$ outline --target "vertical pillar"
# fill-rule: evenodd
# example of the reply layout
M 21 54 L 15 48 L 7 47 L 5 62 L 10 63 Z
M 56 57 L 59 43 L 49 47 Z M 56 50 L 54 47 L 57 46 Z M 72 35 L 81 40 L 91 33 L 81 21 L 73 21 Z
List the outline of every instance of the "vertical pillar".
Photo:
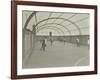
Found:
M 32 36 L 32 51 L 34 51 L 35 45 L 36 33 L 36 29 L 35 25 L 33 25 Z
M 36 34 L 36 28 L 34 24 L 33 26 L 33 30 L 32 31 L 35 36 Z
M 52 32 L 49 32 L 50 41 L 52 38 Z
M 52 40 L 53 42 L 52 37 L 52 32 L 49 32 L 49 36 L 50 38 L 49 39 L 51 43 L 52 46 Z
M 52 32 L 49 32 L 49 36 L 52 37 Z
M 29 33 L 30 37 L 30 52 L 32 55 L 32 32 Z

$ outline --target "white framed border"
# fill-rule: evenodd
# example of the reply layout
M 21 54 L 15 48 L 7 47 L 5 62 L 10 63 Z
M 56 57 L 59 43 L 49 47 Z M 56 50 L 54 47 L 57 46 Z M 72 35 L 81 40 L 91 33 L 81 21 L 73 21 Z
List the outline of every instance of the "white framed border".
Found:
M 72 8 L 66 8 L 54 7 L 50 8 L 52 7 L 37 6 L 21 5 L 17 5 L 17 75 L 33 74 L 42 74 L 51 73 L 55 73 L 70 72 L 74 72 L 89 71 L 94 71 L 94 9 L 88 9 Z M 61 12 L 68 12 L 83 13 L 89 13 L 90 15 L 90 24 L 91 22 L 90 27 L 90 65 L 88 66 L 72 67 L 68 67 L 52 68 L 47 68 L 31 69 L 22 69 L 22 10 L 26 10 L 39 11 L 46 11 Z

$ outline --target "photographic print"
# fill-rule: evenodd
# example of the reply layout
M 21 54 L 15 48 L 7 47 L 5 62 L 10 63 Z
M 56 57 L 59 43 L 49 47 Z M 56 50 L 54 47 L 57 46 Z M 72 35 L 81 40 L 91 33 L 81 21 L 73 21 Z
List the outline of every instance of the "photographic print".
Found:
M 89 46 L 90 46 L 89 42 L 90 38 L 89 31 L 90 24 L 89 26 L 90 16 L 88 13 L 79 13 L 57 12 L 51 12 L 33 11 L 22 11 L 23 30 L 22 29 L 23 35 L 23 39 L 22 37 L 23 43 L 23 52 L 22 50 L 23 59 L 22 64 L 23 62 L 23 68 L 38 68 L 55 67 L 62 67 L 81 66 L 85 66 L 89 65 L 89 54 L 90 56 L 89 49 L 90 49 Z M 28 21 L 30 17 L 31 18 L 29 22 L 30 23 L 26 23 L 27 19 Z
M 89 5 L 68 4 L 54 3 L 33 2 L 19 1 L 12 1 L 12 66 L 11 75 L 12 79 L 32 78 L 47 77 L 67 76 L 74 75 L 97 74 L 97 6 Z

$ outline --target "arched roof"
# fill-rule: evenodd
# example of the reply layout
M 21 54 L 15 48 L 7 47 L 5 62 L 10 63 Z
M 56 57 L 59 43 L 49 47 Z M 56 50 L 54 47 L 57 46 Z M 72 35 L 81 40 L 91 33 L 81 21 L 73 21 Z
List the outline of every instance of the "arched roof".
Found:
M 36 25 L 34 26 L 35 28 L 37 33 L 36 33 L 37 35 L 42 34 L 42 33 L 46 35 L 49 32 L 53 29 L 55 30 L 52 30 L 56 32 L 56 28 L 58 32 L 61 32 L 61 34 L 53 34 L 56 35 L 88 35 L 89 33 L 89 14 L 85 13 L 69 13 L 65 12 L 67 13 L 61 12 L 50 12 L 36 11 L 38 12 L 30 11 L 23 11 L 23 28 L 30 29 L 32 32 L 33 26 L 31 25 Z M 47 30 L 48 28 L 48 32 Z

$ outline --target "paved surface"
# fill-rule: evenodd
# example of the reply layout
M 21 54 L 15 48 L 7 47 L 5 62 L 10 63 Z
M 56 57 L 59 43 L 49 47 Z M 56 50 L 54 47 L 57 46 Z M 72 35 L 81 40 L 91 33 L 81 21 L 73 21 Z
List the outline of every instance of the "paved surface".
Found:
M 51 46 L 50 42 L 46 42 L 47 46 L 46 47 L 46 51 L 42 51 L 40 50 L 41 46 L 41 43 L 39 42 L 36 43 L 37 46 L 35 48 L 32 53 L 27 60 L 26 59 L 24 65 L 23 63 L 23 68 L 40 68 L 55 67 L 60 67 L 75 66 L 82 66 L 89 65 L 89 50 L 87 49 L 90 49 L 86 46 L 83 46 L 77 47 L 77 45 L 69 43 L 65 43 L 56 41 L 57 42 L 54 42 L 52 46 Z

